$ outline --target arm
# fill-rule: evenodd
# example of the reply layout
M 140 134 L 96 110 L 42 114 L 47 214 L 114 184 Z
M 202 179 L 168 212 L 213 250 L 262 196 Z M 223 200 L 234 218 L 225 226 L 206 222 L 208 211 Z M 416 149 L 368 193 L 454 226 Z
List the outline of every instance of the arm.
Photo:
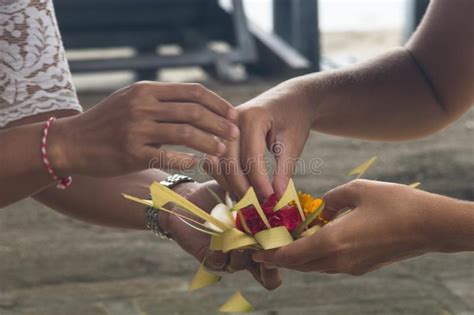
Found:
M 225 146 L 215 138 L 229 139 L 238 134 L 238 128 L 232 122 L 237 114 L 231 105 L 214 93 L 197 84 L 186 84 L 139 82 L 115 92 L 92 109 L 82 114 L 73 85 L 55 17 L 52 0 L 33 0 L 20 2 L 2 3 L 0 10 L 2 17 L 0 33 L 0 129 L 0 162 L 0 182 L 5 184 L 0 191 L 0 207 L 32 195 L 53 183 L 41 161 L 40 148 L 43 124 L 50 116 L 66 117 L 55 122 L 50 128 L 47 145 L 48 157 L 55 172 L 60 176 L 76 175 L 91 176 L 118 176 L 148 168 L 150 163 L 157 167 L 170 167 L 174 168 L 191 167 L 197 161 L 193 155 L 159 149 L 162 144 L 183 144 L 205 153 L 219 155 L 225 151 Z
M 285 145 L 283 152 L 274 152 L 277 164 L 273 185 L 277 193 L 282 193 L 289 178 L 293 173 L 292 161 L 300 155 L 310 130 L 314 130 L 335 135 L 382 141 L 397 141 L 413 139 L 429 135 L 447 126 L 468 110 L 474 101 L 474 40 L 474 29 L 471 24 L 474 17 L 474 2 L 470 0 L 433 0 L 426 16 L 419 28 L 405 47 L 393 50 L 375 59 L 350 67 L 298 77 L 283 83 L 239 107 L 241 135 L 240 144 L 230 144 L 238 147 L 228 151 L 238 153 L 242 165 L 250 165 L 248 179 L 261 195 L 272 194 L 272 185 L 260 166 L 266 144 L 270 149 L 276 142 Z M 248 185 L 246 179 L 238 175 L 228 176 L 229 185 L 237 188 L 240 195 Z
M 60 212 L 87 222 L 107 226 L 134 229 L 145 229 L 146 222 L 144 206 L 128 201 L 120 195 L 124 192 L 135 196 L 144 197 L 149 194 L 149 185 L 154 181 L 164 180 L 169 175 L 159 170 L 148 170 L 119 177 L 102 179 L 83 177 L 76 177 L 74 184 L 67 191 L 59 191 L 54 188 L 50 188 L 36 195 L 35 199 Z M 208 250 L 210 239 L 208 235 L 190 228 L 176 217 L 161 211 L 158 219 L 161 228 L 171 234 L 178 245 L 184 250 L 201 262 L 206 258 L 206 266 L 212 270 L 232 272 L 247 269 L 266 289 L 275 289 L 281 284 L 278 269 L 267 269 L 260 264 L 254 263 L 250 258 L 250 253 L 238 251 L 224 254 L 225 253 Z M 195 204 L 206 210 L 212 209 L 216 202 L 210 195 L 208 188 L 223 196 L 224 191 L 213 181 L 204 183 L 183 183 L 173 188 L 176 192 L 186 197 Z M 168 207 L 174 211 L 178 210 Z
M 442 196 L 421 191 L 403 185 L 362 180 L 357 180 L 334 189 L 324 196 L 326 203 L 326 217 L 334 216 L 338 210 L 348 207 L 353 209 L 350 213 L 335 220 L 326 225 L 318 232 L 306 238 L 301 239 L 287 246 L 272 252 L 260 252 L 253 256 L 255 261 L 307 272 L 312 271 L 360 275 L 398 261 L 432 252 L 448 253 L 466 251 L 474 251 L 474 203 L 457 200 Z
M 84 113 L 59 119 L 52 126 L 48 135 L 48 154 L 52 167 L 59 176 L 117 176 L 146 169 L 152 164 L 158 168 L 190 168 L 197 162 L 195 155 L 160 149 L 163 144 L 185 145 L 199 151 L 218 156 L 224 153 L 226 147 L 219 139 L 232 139 L 238 134 L 238 129 L 232 122 L 235 112 L 231 105 L 215 94 L 200 85 L 195 84 L 139 82 L 115 92 L 100 103 Z M 42 122 L 50 116 L 65 114 L 62 112 L 49 112 L 13 122 L 0 132 L 0 140 L 2 153 L 0 159 L 0 181 L 10 180 L 9 187 L 0 191 L 0 207 L 31 195 L 51 184 L 46 170 L 41 161 L 40 149 Z

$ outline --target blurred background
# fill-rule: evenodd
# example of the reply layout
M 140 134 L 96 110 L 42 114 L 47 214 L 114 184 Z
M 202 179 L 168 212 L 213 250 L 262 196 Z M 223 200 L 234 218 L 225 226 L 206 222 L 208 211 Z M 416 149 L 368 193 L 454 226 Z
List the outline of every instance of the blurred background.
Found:
M 284 286 L 273 292 L 264 291 L 246 274 L 228 275 L 219 285 L 189 294 L 186 286 L 199 264 L 173 244 L 157 238 L 150 233 L 129 231 L 91 226 L 56 213 L 30 200 L 26 200 L 0 211 L 0 314 L 128 314 L 215 314 L 218 307 L 235 289 L 240 288 L 257 309 L 257 314 L 474 314 L 474 254 L 443 255 L 433 254 L 390 266 L 361 277 L 284 272 Z M 86 108 L 93 106 L 112 91 L 138 80 L 200 82 L 219 93 L 237 106 L 287 78 L 305 73 L 336 68 L 362 61 L 405 42 L 420 20 L 429 2 L 424 0 L 246 0 L 242 1 L 186 0 L 55 0 L 56 12 L 81 103 Z M 384 143 L 345 139 L 316 133 L 310 137 L 302 157 L 305 161 L 315 157 L 322 160 L 321 175 L 296 174 L 295 179 L 298 189 L 317 195 L 351 179 L 345 175 L 349 169 L 375 155 L 380 157 L 365 178 L 405 183 L 422 182 L 421 189 L 474 201 L 474 114 L 472 110 L 448 129 L 426 139 L 402 143 Z

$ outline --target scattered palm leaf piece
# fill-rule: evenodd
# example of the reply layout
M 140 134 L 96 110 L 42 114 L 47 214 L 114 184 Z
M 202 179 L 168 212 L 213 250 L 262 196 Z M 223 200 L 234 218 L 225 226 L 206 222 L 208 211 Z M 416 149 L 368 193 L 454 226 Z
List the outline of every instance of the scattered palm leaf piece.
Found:
M 194 291 L 205 287 L 210 286 L 220 281 L 222 277 L 209 271 L 204 267 L 204 263 L 202 263 L 199 267 L 190 284 L 188 288 L 188 291 Z
M 254 187 L 250 187 L 240 201 L 235 204 L 234 208 L 238 211 L 241 209 L 250 205 L 254 206 L 259 216 L 267 228 L 270 229 L 271 227 L 267 218 L 261 207 L 257 197 L 253 188 Z
M 413 183 L 408 185 L 409 187 L 416 188 L 421 185 L 421 182 L 415 182 Z
M 220 312 L 227 313 L 244 313 L 251 312 L 253 311 L 253 307 L 248 301 L 242 294 L 240 290 L 239 290 L 232 295 L 219 309 Z
M 275 212 L 279 210 L 287 205 L 291 202 L 295 202 L 298 210 L 303 221 L 305 218 L 305 216 L 301 205 L 298 196 L 295 186 L 294 181 L 290 179 L 284 194 L 283 195 L 275 206 L 274 209 Z
M 306 219 L 294 230 L 292 234 L 296 237 L 297 237 L 320 215 L 323 210 L 325 206 L 325 203 L 323 199 L 321 203 L 319 206 L 316 210 L 306 217 Z
M 370 168 L 372 164 L 376 161 L 377 157 L 376 155 L 353 169 L 348 173 L 349 176 L 354 175 L 358 175 L 357 178 L 359 178 L 363 176 L 366 171 Z
M 254 237 L 264 250 L 267 250 L 281 247 L 290 244 L 294 241 L 293 237 L 285 226 L 279 226 L 272 228 L 263 230 L 255 234 Z

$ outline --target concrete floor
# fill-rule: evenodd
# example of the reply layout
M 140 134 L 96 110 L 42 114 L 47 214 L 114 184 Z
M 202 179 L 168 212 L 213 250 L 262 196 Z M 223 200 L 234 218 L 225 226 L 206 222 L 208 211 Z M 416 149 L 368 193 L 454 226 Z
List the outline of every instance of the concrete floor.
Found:
M 215 314 L 217 308 L 236 288 L 241 288 L 257 309 L 257 314 L 332 314 L 474 314 L 474 253 L 465 253 L 450 255 L 433 254 L 396 264 L 360 277 L 285 272 L 283 287 L 273 292 L 262 290 L 246 273 L 229 275 L 219 285 L 190 294 L 186 292 L 186 287 L 198 264 L 180 250 L 175 244 L 155 238 L 151 233 L 135 232 L 91 226 L 61 215 L 30 200 L 25 200 L 0 211 L 0 314 L 68 315 L 123 314 Z M 474 200 L 474 136 L 474 109 L 449 129 L 423 140 L 400 144 L 377 143 L 345 139 L 318 134 L 311 135 L 303 155 L 306 160 L 316 156 L 323 161 L 320 176 L 299 175 L 295 177 L 297 187 L 317 195 L 350 179 L 343 175 L 356 164 L 374 155 L 381 158 L 366 177 L 403 183 L 422 181 L 422 189 L 464 199 Z M 244 85 L 224 86 L 212 84 L 210 86 L 237 105 L 273 84 L 268 82 L 252 82 Z M 80 96 L 83 104 L 93 104 L 104 95 L 84 94 Z

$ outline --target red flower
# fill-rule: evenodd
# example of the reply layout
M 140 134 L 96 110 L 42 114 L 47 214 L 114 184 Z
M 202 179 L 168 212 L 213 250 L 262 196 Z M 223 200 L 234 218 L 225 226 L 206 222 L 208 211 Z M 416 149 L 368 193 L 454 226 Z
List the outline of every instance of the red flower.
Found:
M 253 206 L 249 206 L 240 210 L 241 213 L 244 219 L 247 226 L 252 234 L 254 234 L 265 229 L 266 229 L 266 227 L 264 223 L 261 219 L 256 210 Z M 236 228 L 242 231 L 245 232 L 245 230 L 242 225 L 240 220 L 240 216 L 237 216 L 236 221 Z
M 301 217 L 297 208 L 295 205 L 289 205 L 276 212 L 273 211 L 274 206 L 278 203 L 278 198 L 274 193 L 261 205 L 271 227 L 284 226 L 291 232 L 302 222 Z M 254 234 L 267 228 L 258 214 L 256 210 L 253 206 L 249 206 L 240 210 L 241 213 L 251 233 Z M 245 231 L 240 220 L 240 216 L 237 216 L 236 223 L 237 230 Z
M 294 205 L 289 205 L 291 206 L 287 206 L 276 212 L 276 215 L 278 215 L 283 225 L 291 232 L 297 228 L 302 222 L 302 219 L 300 214 L 296 206 Z

